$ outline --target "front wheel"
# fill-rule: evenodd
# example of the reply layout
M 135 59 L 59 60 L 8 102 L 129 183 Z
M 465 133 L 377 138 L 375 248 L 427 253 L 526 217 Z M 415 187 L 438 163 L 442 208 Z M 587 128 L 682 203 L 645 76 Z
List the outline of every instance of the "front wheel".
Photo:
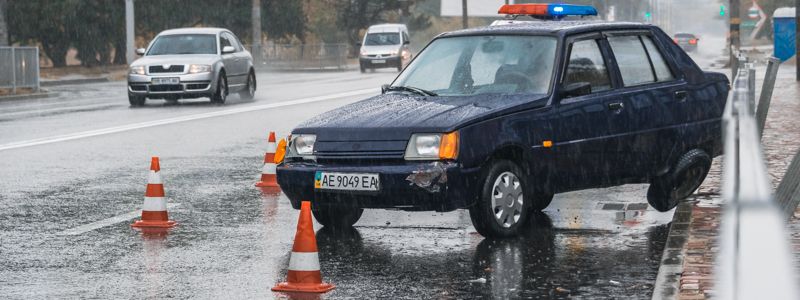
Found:
M 217 87 L 216 91 L 211 98 L 211 102 L 217 104 L 224 104 L 226 100 L 228 93 L 227 80 L 224 73 L 221 73 L 218 78 L 217 83 Z
M 146 98 L 142 96 L 137 96 L 129 94 L 128 96 L 129 98 L 129 102 L 132 107 L 138 107 L 143 106 L 146 100 Z
M 355 208 L 331 206 L 312 206 L 312 213 L 317 221 L 324 226 L 335 228 L 348 228 L 353 226 L 360 218 L 364 210 L 360 208 Z
M 500 160 L 493 163 L 486 174 L 480 197 L 475 205 L 469 208 L 470 216 L 474 227 L 480 234 L 486 237 L 496 237 L 500 238 L 516 236 L 527 219 L 531 209 L 524 194 L 528 183 L 527 178 L 521 168 L 512 162 L 505 160 Z

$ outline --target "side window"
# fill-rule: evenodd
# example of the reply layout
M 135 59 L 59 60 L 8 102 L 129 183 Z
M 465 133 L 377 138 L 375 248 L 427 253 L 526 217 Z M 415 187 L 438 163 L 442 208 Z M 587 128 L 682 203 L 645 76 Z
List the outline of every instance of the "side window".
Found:
M 651 37 L 647 36 L 643 36 L 642 39 L 649 55 L 655 71 L 658 82 L 670 81 L 674 79 L 674 77 L 664 58 L 662 54 L 656 46 Z
M 650 61 L 639 37 L 640 36 L 614 36 L 607 38 L 613 51 L 623 80 L 624 86 L 632 86 L 656 82 L 654 73 L 650 65 Z
M 565 86 L 571 84 L 582 82 L 590 83 L 592 92 L 597 92 L 611 89 L 610 79 L 604 58 L 596 40 L 583 40 L 572 43 L 572 46 L 564 83 Z
M 406 32 L 403 32 L 403 40 L 406 41 L 410 41 L 409 37 Z
M 242 51 L 243 49 L 242 45 L 239 43 L 238 39 L 229 33 L 224 33 L 232 45 L 236 50 L 238 52 Z

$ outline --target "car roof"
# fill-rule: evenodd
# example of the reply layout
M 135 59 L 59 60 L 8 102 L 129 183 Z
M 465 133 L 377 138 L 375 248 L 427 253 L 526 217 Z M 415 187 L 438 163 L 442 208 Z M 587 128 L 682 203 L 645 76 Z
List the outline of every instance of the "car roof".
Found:
M 650 29 L 654 27 L 653 25 L 630 22 L 613 22 L 598 20 L 565 20 L 561 21 L 527 21 L 510 24 L 502 24 L 502 23 L 490 26 L 474 28 L 455 31 L 442 34 L 440 37 L 451 36 L 458 36 L 496 34 L 505 34 L 512 35 L 516 34 L 523 35 L 539 34 L 546 35 L 565 35 L 602 30 L 641 29 Z
M 229 30 L 223 28 L 203 27 L 191 27 L 189 28 L 183 28 L 171 29 L 163 31 L 158 35 L 162 35 L 185 34 L 217 34 L 221 32 L 229 32 Z

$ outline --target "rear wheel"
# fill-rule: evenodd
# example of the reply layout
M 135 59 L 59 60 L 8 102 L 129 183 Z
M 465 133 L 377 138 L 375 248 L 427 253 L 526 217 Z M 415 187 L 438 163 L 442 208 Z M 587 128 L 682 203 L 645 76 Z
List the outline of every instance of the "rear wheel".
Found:
M 647 196 L 649 204 L 658 211 L 665 212 L 674 208 L 682 200 L 690 196 L 702 183 L 706 177 L 710 168 L 712 162 L 710 156 L 704 151 L 700 149 L 693 149 L 686 153 L 681 157 L 673 170 L 669 173 L 656 178 L 652 182 L 648 190 Z
M 147 99 L 143 96 L 137 96 L 129 94 L 128 96 L 130 105 L 133 107 L 138 107 L 143 106 L 146 100 Z
M 255 94 L 256 88 L 256 79 L 254 73 L 251 71 L 248 76 L 247 81 L 247 85 L 245 89 L 243 91 L 239 92 L 239 94 L 242 99 L 249 100 L 253 99 Z
M 480 234 L 486 237 L 499 237 L 499 238 L 516 236 L 527 219 L 530 212 L 529 204 L 524 194 L 528 183 L 527 178 L 521 169 L 515 164 L 506 160 L 494 161 L 486 174 L 480 197 L 475 205 L 469 208 L 472 224 Z
M 217 81 L 217 88 L 215 94 L 213 94 L 211 98 L 211 102 L 217 104 L 224 104 L 226 100 L 228 93 L 227 80 L 224 73 L 220 73 L 219 77 Z
M 360 218 L 364 210 L 360 208 L 356 208 L 333 206 L 327 206 L 323 205 L 315 206 L 312 205 L 312 213 L 317 221 L 324 226 L 335 228 L 348 228 L 353 226 Z

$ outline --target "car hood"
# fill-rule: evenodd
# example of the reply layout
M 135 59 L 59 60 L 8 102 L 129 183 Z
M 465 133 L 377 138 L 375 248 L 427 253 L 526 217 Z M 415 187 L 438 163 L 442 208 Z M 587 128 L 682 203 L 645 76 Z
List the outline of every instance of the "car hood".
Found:
M 211 54 L 193 54 L 189 55 L 161 55 L 145 56 L 138 59 L 131 64 L 132 66 L 166 65 L 164 64 L 175 65 L 204 64 L 212 65 L 219 60 L 219 56 Z
M 545 106 L 548 99 L 543 95 L 487 95 L 448 97 L 421 97 L 397 93 L 380 95 L 347 105 L 314 117 L 298 126 L 292 133 L 310 133 L 317 134 L 317 141 L 402 140 L 407 141 L 412 133 L 441 133 L 455 130 L 465 125 L 521 108 L 533 108 Z

